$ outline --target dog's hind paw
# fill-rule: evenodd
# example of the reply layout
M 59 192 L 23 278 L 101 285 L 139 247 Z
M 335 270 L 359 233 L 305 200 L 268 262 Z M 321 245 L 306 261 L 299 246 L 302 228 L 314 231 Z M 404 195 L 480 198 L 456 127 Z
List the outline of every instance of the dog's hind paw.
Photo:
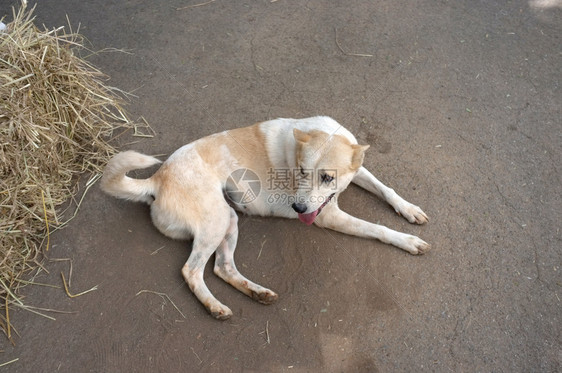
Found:
M 251 294 L 252 299 L 256 300 L 260 303 L 268 305 L 273 303 L 278 299 L 278 295 L 274 292 L 268 289 L 263 290 L 265 291 L 259 292 L 252 291 Z
M 230 318 L 233 314 L 231 310 L 226 306 L 222 305 L 213 307 L 208 307 L 208 310 L 214 318 L 215 318 L 222 321 L 230 319 Z

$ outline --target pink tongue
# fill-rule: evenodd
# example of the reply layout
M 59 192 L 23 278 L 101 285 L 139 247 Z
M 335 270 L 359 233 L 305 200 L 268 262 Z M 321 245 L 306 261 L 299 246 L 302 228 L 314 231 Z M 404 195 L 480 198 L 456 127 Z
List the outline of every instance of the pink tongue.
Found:
M 314 221 L 318 213 L 318 210 L 315 211 L 311 213 L 305 214 L 303 214 L 299 213 L 298 216 L 299 220 L 304 223 L 308 225 L 311 225 Z

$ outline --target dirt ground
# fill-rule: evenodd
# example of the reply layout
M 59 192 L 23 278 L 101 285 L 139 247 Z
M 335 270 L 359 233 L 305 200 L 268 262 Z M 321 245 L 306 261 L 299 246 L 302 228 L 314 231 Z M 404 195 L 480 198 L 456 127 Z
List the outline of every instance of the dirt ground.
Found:
M 19 359 L 0 370 L 14 372 L 174 372 L 198 371 L 379 372 L 405 371 L 555 372 L 562 370 L 562 258 L 560 224 L 562 217 L 562 128 L 561 124 L 562 30 L 562 3 L 557 0 L 507 1 L 328 1 L 205 1 L 83 1 L 55 0 L 39 2 L 36 22 L 52 27 L 66 24 L 66 15 L 96 49 L 119 48 L 131 53 L 104 53 L 90 59 L 112 78 L 110 84 L 137 95 L 127 106 L 132 118 L 145 117 L 157 134 L 151 139 L 122 136 L 121 148 L 164 155 L 204 135 L 278 117 L 332 116 L 358 136 L 359 142 L 372 145 L 364 164 L 406 199 L 422 207 L 431 219 L 427 226 L 410 225 L 382 202 L 353 186 L 339 200 L 344 209 L 359 217 L 419 236 L 431 244 L 433 250 L 419 258 L 379 242 L 345 236 L 293 221 L 242 216 L 236 261 L 243 274 L 280 294 L 274 306 L 260 305 L 217 278 L 208 267 L 206 282 L 215 295 L 233 310 L 234 316 L 224 323 L 211 318 L 185 285 L 179 270 L 190 254 L 190 242 L 173 241 L 161 235 L 151 224 L 147 206 L 112 199 L 93 186 L 69 227 L 52 235 L 50 257 L 73 259 L 71 291 L 76 293 L 98 284 L 98 290 L 71 300 L 62 289 L 33 286 L 24 290 L 29 305 L 72 313 L 45 312 L 57 321 L 14 309 L 10 317 L 19 334 L 15 346 L 0 340 L 0 363 Z M 46 269 L 35 281 L 61 286 L 60 271 L 69 272 L 69 262 L 45 262 Z M 12 1 L 1 1 L 0 14 L 11 14 Z

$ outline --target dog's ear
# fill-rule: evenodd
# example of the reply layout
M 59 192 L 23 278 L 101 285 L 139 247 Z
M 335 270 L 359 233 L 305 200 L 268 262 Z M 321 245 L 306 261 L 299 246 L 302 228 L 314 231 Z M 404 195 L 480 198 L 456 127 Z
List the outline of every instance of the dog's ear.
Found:
M 310 141 L 311 137 L 311 135 L 305 132 L 301 131 L 296 128 L 293 129 L 293 134 L 296 141 L 302 143 L 306 143 Z
M 356 170 L 360 168 L 362 165 L 364 158 L 364 154 L 366 150 L 371 146 L 367 145 L 363 145 L 353 144 L 355 145 L 351 145 L 353 150 L 352 162 L 351 167 L 352 170 Z

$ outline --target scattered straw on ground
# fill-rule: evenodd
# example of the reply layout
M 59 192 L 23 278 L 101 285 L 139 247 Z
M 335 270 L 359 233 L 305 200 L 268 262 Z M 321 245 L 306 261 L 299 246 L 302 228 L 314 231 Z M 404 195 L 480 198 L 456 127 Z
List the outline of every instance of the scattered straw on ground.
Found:
M 19 278 L 39 266 L 43 253 L 49 249 L 49 234 L 65 224 L 57 208 L 76 193 L 78 175 L 91 172 L 93 181 L 114 150 L 107 142 L 115 129 L 132 126 L 120 106 L 122 94 L 118 89 L 106 86 L 107 77 L 77 54 L 87 51 L 80 36 L 72 31 L 66 32 L 64 27 L 41 31 L 33 23 L 33 8 L 28 10 L 25 0 L 19 10 L 13 10 L 13 20 L 0 34 L 0 311 L 0 325 L 9 339 L 12 335 L 8 312 L 11 305 L 19 306 L 23 304 L 18 297 L 18 286 L 27 283 Z

